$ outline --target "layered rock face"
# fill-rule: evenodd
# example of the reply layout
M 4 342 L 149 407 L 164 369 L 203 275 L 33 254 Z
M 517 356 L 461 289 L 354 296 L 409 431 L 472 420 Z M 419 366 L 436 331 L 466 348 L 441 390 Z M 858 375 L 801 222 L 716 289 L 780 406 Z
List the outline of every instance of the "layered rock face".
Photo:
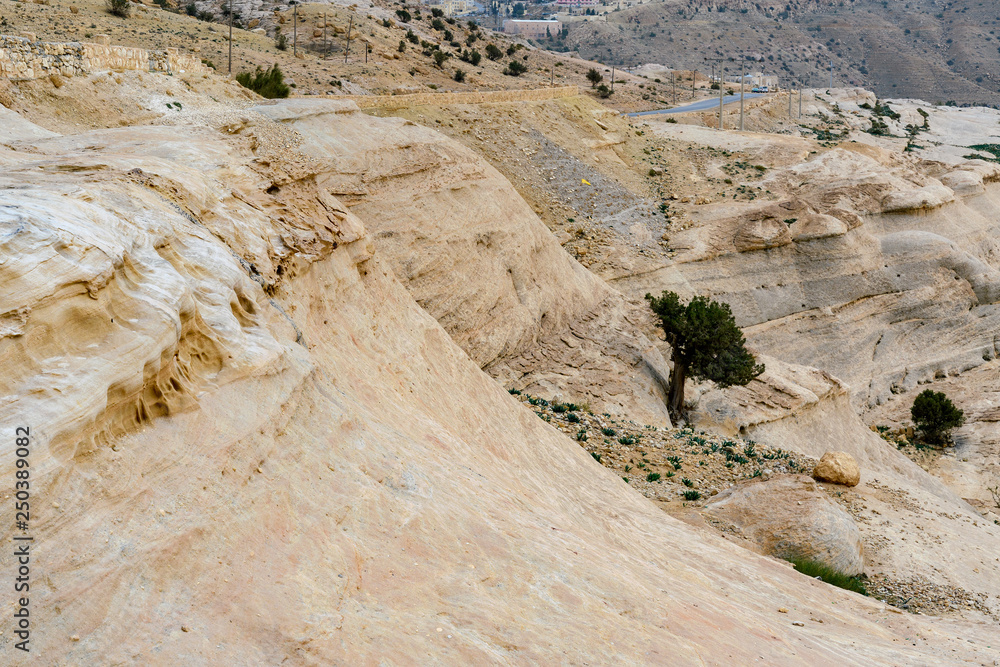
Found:
M 995 165 L 959 160 L 957 164 L 914 163 L 877 147 L 848 143 L 810 157 L 811 141 L 783 139 L 789 152 L 797 144 L 801 156 L 777 165 L 760 184 L 775 196 L 774 201 L 712 204 L 693 211 L 697 223 L 671 236 L 673 244 L 688 249 L 657 273 L 615 283 L 632 295 L 650 289 L 671 288 L 715 296 L 729 303 L 753 347 L 785 361 L 821 368 L 848 384 L 856 406 L 866 410 L 937 376 L 967 370 L 997 356 L 996 332 L 1000 324 L 1000 272 L 996 267 L 1000 249 L 994 212 L 1000 204 L 1000 192 L 994 184 L 1000 174 Z M 704 134 L 699 139 L 733 148 L 741 140 Z M 667 126 L 656 130 L 667 137 L 683 131 Z M 751 152 L 760 150 L 751 138 L 743 142 Z
M 590 405 L 594 409 L 657 424 L 669 424 L 664 398 L 668 366 L 657 346 L 643 331 L 649 324 L 649 314 L 626 303 L 622 296 L 566 254 L 527 204 L 495 169 L 473 152 L 427 128 L 396 118 L 376 119 L 360 113 L 353 104 L 296 100 L 276 106 L 262 106 L 258 111 L 293 128 L 304 137 L 302 150 L 317 160 L 324 172 L 319 182 L 368 223 L 378 249 L 421 306 L 436 318 L 474 361 L 507 386 Z
M 31 426 L 36 580 L 32 584 L 33 617 L 39 622 L 33 653 L 51 663 L 239 664 L 504 663 L 698 664 L 712 661 L 783 663 L 896 664 L 997 659 L 991 627 L 890 614 L 883 604 L 838 590 L 673 521 L 592 460 L 583 450 L 511 400 L 415 301 L 358 217 L 325 186 L 322 164 L 268 148 L 294 142 L 266 118 L 250 112 L 238 118 L 206 118 L 207 125 L 113 130 L 70 137 L 34 138 L 0 149 L 3 283 L 12 287 L 1 295 L 2 433 Z M 0 473 L 11 480 L 13 453 L 6 445 Z M 12 655 L 7 633 L 0 644 Z

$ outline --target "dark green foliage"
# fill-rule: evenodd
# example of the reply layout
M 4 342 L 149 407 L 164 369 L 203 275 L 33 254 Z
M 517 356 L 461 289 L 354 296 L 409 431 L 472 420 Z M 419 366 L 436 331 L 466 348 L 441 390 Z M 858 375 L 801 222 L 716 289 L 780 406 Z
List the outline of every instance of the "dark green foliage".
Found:
M 524 3 L 518 2 L 513 6 L 512 16 L 515 18 L 519 18 L 525 16 L 526 9 Z
M 288 42 L 287 37 L 281 33 L 277 33 L 275 40 L 275 48 L 281 51 L 287 50 Z
M 596 89 L 599 96 L 603 99 L 610 97 L 614 93 L 606 84 L 601 84 Z
M 435 63 L 439 68 L 443 66 L 443 64 L 451 55 L 441 50 L 435 50 L 432 54 Z
M 688 490 L 684 492 L 683 496 L 686 501 L 695 501 L 700 499 L 701 495 L 699 491 L 695 490 Z
M 276 63 L 269 70 L 263 70 L 259 65 L 254 73 L 244 72 L 237 75 L 236 79 L 238 83 L 266 98 L 287 98 L 290 92 L 289 86 L 284 83 L 283 74 Z
M 509 394 L 514 395 L 520 395 L 521 391 L 517 389 L 513 388 L 512 388 L 508 390 Z
M 444 13 L 442 9 L 436 8 L 432 8 L 431 11 L 433 17 L 438 18 L 443 17 Z
M 503 52 L 494 44 L 490 43 L 485 47 L 486 54 L 489 59 L 495 61 L 503 57 Z
M 402 22 L 408 23 L 413 19 L 410 13 L 404 9 L 397 9 L 396 14 Z
M 658 481 L 661 477 L 660 473 L 659 473 L 652 472 L 647 474 L 646 480 L 649 482 L 653 482 Z
M 812 561 L 796 558 L 788 559 L 797 571 L 807 576 L 820 579 L 829 584 L 867 596 L 866 587 L 861 577 L 853 577 L 842 573 L 824 564 Z
M 658 317 L 673 351 L 674 369 L 671 374 L 669 407 L 679 414 L 683 408 L 684 382 L 687 376 L 712 381 L 722 388 L 735 385 L 745 385 L 764 372 L 764 368 L 745 347 L 745 339 L 734 319 L 728 304 L 716 302 L 702 296 L 695 297 L 685 306 L 676 293 L 664 291 L 660 297 L 646 296 L 653 311 Z
M 188 15 L 193 17 L 197 16 L 198 11 L 196 6 L 194 2 L 191 2 L 186 5 L 185 10 Z
M 431 27 L 436 30 L 445 30 L 444 23 L 439 19 L 433 19 L 431 22 Z
M 576 433 L 576 437 L 575 435 L 577 441 L 584 442 L 588 440 L 588 435 L 586 429 L 582 429 Z
M 616 435 L 616 433 L 615 429 L 609 427 L 605 427 L 603 428 L 602 429 L 602 434 L 608 437 L 612 437 Z
M 503 74 L 511 76 L 519 76 L 528 70 L 527 66 L 521 62 L 513 59 L 503 71 Z
M 580 422 L 580 418 L 577 414 L 573 413 L 569 413 L 567 416 L 567 421 L 571 423 L 578 423 Z
M 693 487 L 693 481 L 688 478 L 684 477 L 683 477 L 681 481 L 685 486 L 690 487 L 688 488 Z
M 591 454 L 594 459 L 599 463 L 601 462 L 601 455 L 597 453 L 591 453 Z
M 631 436 L 622 436 L 617 439 L 620 444 L 629 446 L 635 444 L 635 438 Z
M 552 407 L 553 412 L 560 413 L 564 413 L 568 411 L 568 407 L 564 404 L 559 403 L 555 403 Z
M 603 80 L 603 75 L 595 68 L 590 68 L 586 75 L 587 80 L 591 83 L 592 87 L 593 88 Z
M 956 407 L 948 397 L 943 393 L 927 389 L 917 396 L 911 408 L 911 416 L 921 436 L 925 441 L 936 444 L 943 443 L 950 439 L 949 432 L 952 428 L 960 426 L 964 423 L 964 412 Z
M 405 52 L 406 48 L 406 44 L 405 40 L 400 40 L 398 44 L 397 50 L 400 54 L 401 53 Z
M 412 30 L 408 30 L 405 37 L 409 42 L 414 44 L 418 44 L 420 40 L 417 36 Z
M 123 18 L 127 18 L 130 16 L 131 8 L 131 4 L 130 0 L 105 0 L 106 11 L 111 14 L 117 17 Z

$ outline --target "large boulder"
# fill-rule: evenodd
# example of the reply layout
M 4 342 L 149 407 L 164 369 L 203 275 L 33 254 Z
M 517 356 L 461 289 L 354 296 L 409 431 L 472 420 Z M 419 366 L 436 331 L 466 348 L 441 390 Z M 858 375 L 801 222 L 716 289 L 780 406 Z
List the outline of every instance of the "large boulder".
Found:
M 838 451 L 831 451 L 825 453 L 814 469 L 812 475 L 815 480 L 850 486 L 856 486 L 860 480 L 860 468 L 855 458 L 846 452 Z
M 760 482 L 751 482 L 730 488 L 716 496 L 703 510 L 707 516 L 732 526 L 763 553 L 785 559 L 803 559 L 821 563 L 849 575 L 863 573 L 863 549 L 859 530 L 848 513 L 828 498 L 815 481 L 804 475 L 784 475 Z

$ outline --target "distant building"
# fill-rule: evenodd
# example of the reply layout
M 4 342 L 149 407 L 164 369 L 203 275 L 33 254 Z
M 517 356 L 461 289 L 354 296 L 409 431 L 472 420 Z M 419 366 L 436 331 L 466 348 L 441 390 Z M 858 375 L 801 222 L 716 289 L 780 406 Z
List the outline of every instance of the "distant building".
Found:
M 526 37 L 538 38 L 553 37 L 557 35 L 561 29 L 560 21 L 548 19 L 542 20 L 509 19 L 504 21 L 503 26 L 504 33 L 522 35 Z
M 580 7 L 594 7 L 599 5 L 599 0 L 556 0 L 557 7 L 562 8 L 568 8 L 570 9 Z
M 431 7 L 441 9 L 445 16 L 455 16 L 474 12 L 477 8 L 476 3 L 472 0 L 434 0 L 428 4 Z

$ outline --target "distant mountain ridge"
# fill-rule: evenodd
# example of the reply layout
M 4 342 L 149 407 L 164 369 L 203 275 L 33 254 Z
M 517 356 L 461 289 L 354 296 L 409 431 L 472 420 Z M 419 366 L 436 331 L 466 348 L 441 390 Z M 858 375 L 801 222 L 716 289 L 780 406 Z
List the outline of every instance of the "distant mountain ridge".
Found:
M 707 59 L 725 58 L 729 76 L 737 72 L 739 54 L 765 61 L 762 68 L 797 86 L 828 87 L 831 60 L 835 86 L 861 86 L 875 91 L 881 98 L 912 97 L 935 103 L 953 102 L 960 105 L 1000 106 L 1000 6 L 976 0 L 890 2 L 886 0 L 856 0 L 780 2 L 751 2 L 747 0 L 670 0 L 612 12 L 605 20 L 573 24 L 564 46 L 580 51 L 581 56 L 620 65 L 654 62 L 682 69 L 710 70 Z

